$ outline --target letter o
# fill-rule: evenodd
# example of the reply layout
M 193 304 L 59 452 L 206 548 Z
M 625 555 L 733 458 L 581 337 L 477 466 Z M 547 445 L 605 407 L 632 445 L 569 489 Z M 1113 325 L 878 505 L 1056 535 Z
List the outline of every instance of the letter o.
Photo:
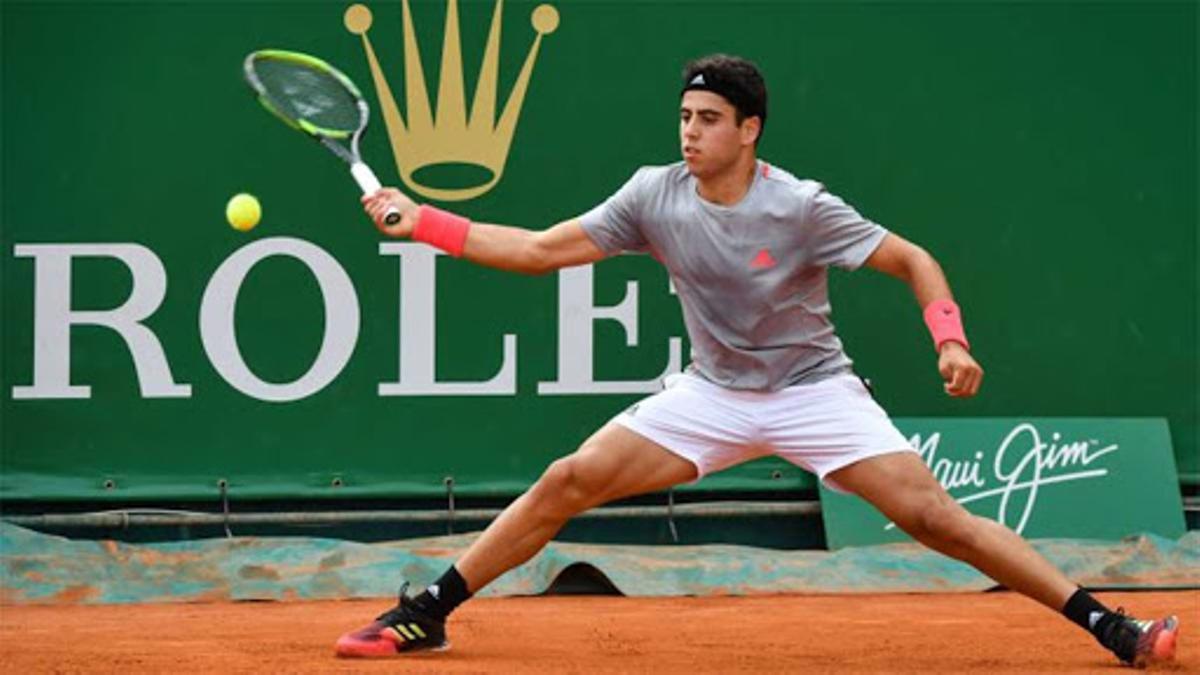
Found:
M 275 237 L 260 240 L 242 247 L 224 261 L 214 273 L 203 295 L 200 310 L 200 335 L 205 352 L 216 371 L 234 388 L 249 396 L 263 401 L 282 402 L 298 400 L 320 391 L 337 377 L 348 362 L 356 345 L 360 324 L 360 311 L 353 285 L 345 271 L 330 254 L 310 242 L 288 237 Z M 258 378 L 247 366 L 238 347 L 234 322 L 236 302 L 240 288 L 250 270 L 263 259 L 279 255 L 294 257 L 308 267 L 318 282 L 325 309 L 325 333 L 318 353 L 307 373 L 290 383 L 269 383 Z

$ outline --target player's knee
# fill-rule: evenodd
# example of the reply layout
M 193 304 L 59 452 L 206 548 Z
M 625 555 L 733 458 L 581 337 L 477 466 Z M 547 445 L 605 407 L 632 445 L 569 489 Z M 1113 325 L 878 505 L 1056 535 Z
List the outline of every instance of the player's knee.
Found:
M 590 494 L 587 481 L 582 476 L 577 458 L 570 456 L 553 461 L 544 472 L 534 488 L 535 496 L 543 513 L 554 516 L 569 517 L 588 507 Z
M 935 503 L 921 510 L 916 527 L 915 538 L 941 551 L 953 554 L 964 554 L 973 549 L 976 539 L 976 529 L 973 517 L 959 505 L 950 500 L 937 500 Z

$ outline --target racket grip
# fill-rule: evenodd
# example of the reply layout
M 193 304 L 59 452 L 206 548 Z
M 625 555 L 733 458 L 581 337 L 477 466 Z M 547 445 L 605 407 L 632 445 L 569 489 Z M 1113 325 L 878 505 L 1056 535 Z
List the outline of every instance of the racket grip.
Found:
M 377 191 L 382 187 L 380 182 L 368 165 L 362 162 L 355 162 L 350 167 L 351 173 L 364 194 L 371 194 Z M 385 213 L 384 220 L 385 224 L 392 225 L 398 223 L 401 219 L 401 212 L 393 206 L 390 206 Z
M 351 164 L 350 171 L 355 180 L 364 194 L 371 194 L 377 191 L 381 188 L 381 184 L 369 166 L 362 162 L 356 162 Z

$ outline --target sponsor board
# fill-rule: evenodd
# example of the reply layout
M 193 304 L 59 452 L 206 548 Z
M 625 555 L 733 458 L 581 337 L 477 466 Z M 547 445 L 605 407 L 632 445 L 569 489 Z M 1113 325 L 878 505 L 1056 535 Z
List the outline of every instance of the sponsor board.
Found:
M 897 425 L 949 495 L 973 514 L 990 518 L 1029 538 L 1059 537 L 1113 539 L 1144 531 L 1174 538 L 1184 533 L 1181 498 L 1167 424 L 1163 419 L 1059 418 L 999 419 L 944 419 L 912 418 L 897 420 Z M 864 500 L 821 486 L 822 508 L 829 548 L 906 541 L 910 538 Z

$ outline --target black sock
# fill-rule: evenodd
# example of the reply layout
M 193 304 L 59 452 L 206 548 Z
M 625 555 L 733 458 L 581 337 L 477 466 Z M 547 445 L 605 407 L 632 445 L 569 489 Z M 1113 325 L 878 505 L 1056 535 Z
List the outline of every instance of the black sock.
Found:
M 438 580 L 415 598 L 414 602 L 433 618 L 443 620 L 463 602 L 472 597 L 465 582 L 453 564 Z
M 1095 636 L 1098 640 L 1102 639 L 1101 630 L 1109 623 L 1103 620 L 1113 613 L 1087 592 L 1080 588 L 1068 599 L 1062 611 L 1065 616 Z

